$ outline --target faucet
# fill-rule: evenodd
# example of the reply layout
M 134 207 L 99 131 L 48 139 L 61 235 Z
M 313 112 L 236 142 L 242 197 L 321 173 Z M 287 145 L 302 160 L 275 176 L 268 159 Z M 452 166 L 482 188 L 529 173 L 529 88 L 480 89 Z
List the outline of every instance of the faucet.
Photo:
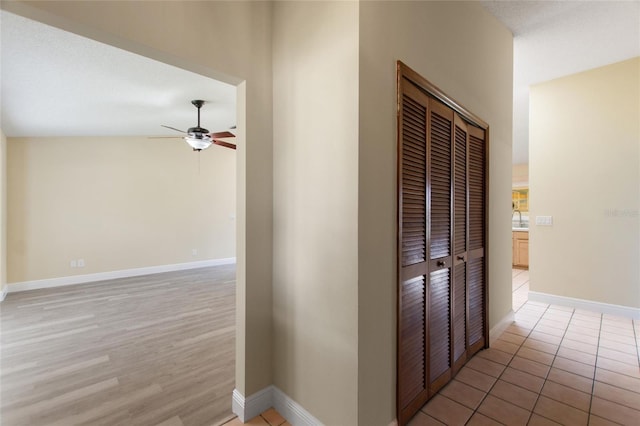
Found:
M 517 212 L 519 216 L 519 227 L 522 227 L 523 225 L 521 211 L 518 209 L 514 209 L 512 214 L 512 218 L 513 220 L 513 215 Z

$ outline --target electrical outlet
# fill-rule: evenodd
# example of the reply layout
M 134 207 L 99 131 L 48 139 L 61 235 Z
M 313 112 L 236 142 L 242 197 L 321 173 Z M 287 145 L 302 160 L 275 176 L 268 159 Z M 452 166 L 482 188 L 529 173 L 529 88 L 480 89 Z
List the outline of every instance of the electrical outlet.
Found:
M 198 254 L 198 250 L 196 249 L 192 249 L 192 255 L 195 256 Z
M 71 260 L 70 262 L 70 266 L 71 268 L 75 268 L 77 267 L 77 263 L 76 260 Z

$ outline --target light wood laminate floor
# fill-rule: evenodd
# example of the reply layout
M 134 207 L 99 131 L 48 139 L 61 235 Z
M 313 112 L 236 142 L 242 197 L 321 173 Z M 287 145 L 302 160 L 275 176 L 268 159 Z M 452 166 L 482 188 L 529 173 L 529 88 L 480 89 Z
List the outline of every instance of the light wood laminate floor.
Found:
M 198 426 L 219 424 L 230 417 L 235 370 L 235 265 L 229 265 L 105 281 L 95 283 L 9 294 L 0 305 L 0 422 L 3 426 L 26 425 L 129 425 Z

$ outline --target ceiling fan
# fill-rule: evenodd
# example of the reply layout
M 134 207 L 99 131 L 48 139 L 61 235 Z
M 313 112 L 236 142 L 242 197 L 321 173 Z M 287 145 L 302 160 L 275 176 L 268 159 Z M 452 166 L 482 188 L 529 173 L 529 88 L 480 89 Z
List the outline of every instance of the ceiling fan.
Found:
M 192 147 L 194 151 L 200 151 L 207 148 L 213 144 L 219 145 L 227 148 L 236 149 L 236 145 L 232 143 L 227 142 L 219 139 L 236 137 L 235 135 L 228 131 L 210 133 L 206 128 L 200 127 L 200 110 L 206 101 L 200 100 L 192 100 L 191 103 L 198 109 L 198 122 L 196 127 L 192 127 L 185 131 L 170 126 L 162 125 L 160 126 L 183 133 L 188 134 L 182 138 Z

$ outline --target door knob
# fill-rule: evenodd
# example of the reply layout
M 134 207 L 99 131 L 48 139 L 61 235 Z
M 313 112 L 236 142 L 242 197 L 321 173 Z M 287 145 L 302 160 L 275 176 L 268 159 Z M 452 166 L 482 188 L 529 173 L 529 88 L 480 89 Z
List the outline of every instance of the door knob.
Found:
M 442 267 L 445 266 L 445 262 L 443 261 L 437 261 L 437 265 L 438 267 Z
M 465 260 L 465 256 L 463 255 L 459 255 L 458 254 L 457 259 L 460 260 L 464 261 Z

